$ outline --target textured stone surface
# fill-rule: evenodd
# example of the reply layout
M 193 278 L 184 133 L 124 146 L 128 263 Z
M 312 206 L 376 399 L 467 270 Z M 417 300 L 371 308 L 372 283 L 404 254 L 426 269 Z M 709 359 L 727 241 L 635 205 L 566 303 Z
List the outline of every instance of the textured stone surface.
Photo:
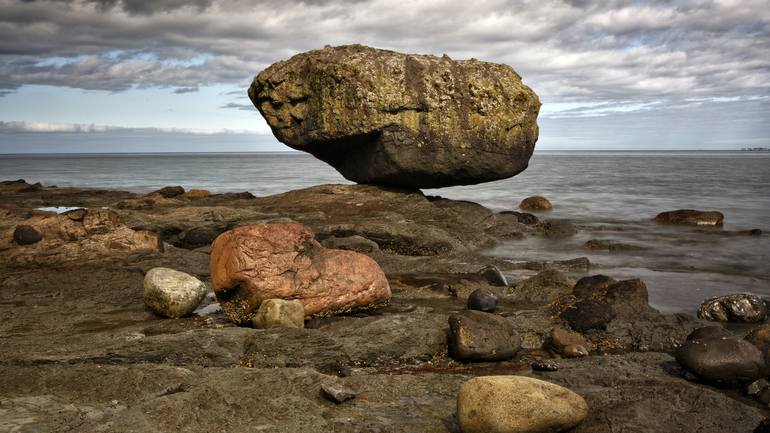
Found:
M 375 183 L 423 188 L 479 183 L 513 176 L 526 168 L 538 135 L 536 120 L 540 105 L 539 99 L 510 66 L 473 60 L 455 61 L 446 56 L 410 55 L 356 45 L 350 45 L 306 52 L 269 66 L 255 78 L 249 90 L 249 96 L 280 141 L 293 148 L 308 152 L 333 166 L 347 179 L 361 183 Z
M 511 323 L 502 317 L 489 313 L 471 310 L 449 316 L 450 333 L 449 350 L 452 357 L 464 361 L 490 361 L 511 359 L 521 347 L 521 339 Z
M 252 321 L 255 328 L 265 329 L 277 327 L 303 328 L 305 315 L 303 306 L 301 302 L 295 300 L 269 299 L 262 302 Z
M 715 211 L 704 211 L 687 209 L 663 212 L 654 217 L 656 222 L 667 224 L 688 225 L 718 226 L 722 226 L 724 220 L 724 216 L 721 212 Z
M 189 274 L 164 267 L 157 267 L 148 271 L 144 280 L 144 303 L 157 314 L 171 318 L 178 318 L 192 313 L 206 295 L 207 289 L 204 283 Z
M 588 414 L 588 405 L 582 397 L 564 387 L 537 379 L 520 376 L 487 376 L 471 379 L 462 385 L 458 394 L 457 405 L 457 417 L 462 433 L 551 433 L 565 431 L 578 425 Z
M 264 300 L 274 298 L 299 300 L 304 306 L 306 316 L 332 314 L 380 305 L 387 302 L 390 297 L 390 288 L 382 271 L 375 261 L 360 253 L 350 251 L 325 249 L 315 239 L 313 233 L 309 228 L 297 223 L 281 224 L 263 224 L 239 227 L 221 234 L 213 243 L 211 254 L 211 271 L 213 287 L 225 313 L 229 318 L 237 323 L 248 322 Z
M 764 300 L 757 296 L 745 293 L 738 293 L 729 295 L 711 298 L 703 302 L 698 310 L 698 317 L 708 320 L 724 322 L 744 322 L 751 323 L 762 322 L 767 318 L 768 312 L 768 308 Z
M 494 312 L 497 306 L 498 298 L 495 294 L 488 290 L 481 288 L 472 292 L 468 298 L 467 307 L 470 310 L 476 310 L 484 312 Z
M 30 225 L 23 224 L 16 227 L 13 233 L 13 240 L 16 244 L 21 245 L 28 245 L 33 244 L 40 241 L 43 237 L 42 233 Z

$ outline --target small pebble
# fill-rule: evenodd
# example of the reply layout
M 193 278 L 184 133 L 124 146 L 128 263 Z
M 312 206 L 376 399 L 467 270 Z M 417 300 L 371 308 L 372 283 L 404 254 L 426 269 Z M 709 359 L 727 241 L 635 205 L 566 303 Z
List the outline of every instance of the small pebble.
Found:
M 555 360 L 548 359 L 543 360 L 536 360 L 531 363 L 531 368 L 536 371 L 558 371 L 559 367 Z

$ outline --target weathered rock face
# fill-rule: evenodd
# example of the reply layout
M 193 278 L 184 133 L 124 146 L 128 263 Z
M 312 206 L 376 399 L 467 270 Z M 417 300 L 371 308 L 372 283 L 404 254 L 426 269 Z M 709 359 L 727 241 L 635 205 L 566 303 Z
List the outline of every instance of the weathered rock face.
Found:
M 511 359 L 521 347 L 521 339 L 513 325 L 501 316 L 474 310 L 467 310 L 449 317 L 450 332 L 449 345 L 449 352 L 453 358 L 463 361 L 494 361 Z
M 225 313 L 235 323 L 243 323 L 250 320 L 263 300 L 275 298 L 299 300 L 303 305 L 307 316 L 336 313 L 386 303 L 390 297 L 390 288 L 384 274 L 376 262 L 363 254 L 351 251 L 326 249 L 315 240 L 313 233 L 309 228 L 297 223 L 265 224 L 239 227 L 221 234 L 213 243 L 211 254 L 211 267 L 212 285 Z
M 698 317 L 708 320 L 724 322 L 745 322 L 750 323 L 763 321 L 767 318 L 768 312 L 768 308 L 764 300 L 757 296 L 745 293 L 739 293 L 724 296 L 711 298 L 703 302 L 698 311 Z
M 465 433 L 549 433 L 565 431 L 579 424 L 588 415 L 588 406 L 583 398 L 568 389 L 555 384 L 528 377 L 518 376 L 486 376 L 472 379 L 462 385 L 458 394 L 457 407 L 457 417 L 461 430 Z
M 410 55 L 355 45 L 306 52 L 268 67 L 255 78 L 249 90 L 251 100 L 265 118 L 277 139 L 293 148 L 308 152 L 333 166 L 347 179 L 361 183 L 373 183 L 422 188 L 479 183 L 514 176 L 526 168 L 538 135 L 536 119 L 541 104 L 537 95 L 522 83 L 520 76 L 509 66 L 473 60 L 455 61 L 446 56 Z

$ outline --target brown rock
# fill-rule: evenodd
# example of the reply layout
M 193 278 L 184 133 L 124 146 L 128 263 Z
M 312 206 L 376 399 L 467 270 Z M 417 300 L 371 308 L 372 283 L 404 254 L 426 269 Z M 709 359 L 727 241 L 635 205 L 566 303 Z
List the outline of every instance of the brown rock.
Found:
M 211 195 L 209 191 L 204 189 L 191 189 L 184 194 L 187 198 L 194 199 L 199 198 L 203 198 L 207 197 Z
M 721 212 L 715 211 L 704 211 L 688 209 L 681 209 L 683 210 L 678 210 L 660 213 L 655 218 L 656 222 L 667 224 L 689 225 L 722 226 L 724 218 L 724 216 Z
M 519 207 L 523 210 L 537 211 L 548 210 L 552 209 L 552 205 L 549 200 L 544 197 L 540 196 L 533 196 L 526 198 L 520 203 Z
M 171 198 L 179 196 L 185 193 L 184 187 L 179 186 L 167 186 L 160 189 L 147 194 L 147 196 L 159 195 L 165 198 Z
M 573 294 L 579 298 L 603 298 L 606 294 L 607 288 L 618 281 L 606 275 L 597 274 L 592 276 L 583 277 L 577 282 L 573 288 Z
M 215 239 L 211 253 L 211 271 L 213 287 L 225 313 L 236 323 L 248 322 L 264 300 L 274 298 L 299 300 L 303 305 L 307 316 L 332 314 L 379 305 L 387 302 L 390 297 L 390 289 L 384 274 L 376 262 L 363 254 L 351 251 L 327 249 L 320 245 L 309 228 L 297 223 L 265 224 L 240 227 L 224 233 Z
M 549 345 L 555 352 L 567 357 L 577 357 L 589 355 L 586 347 L 588 347 L 588 343 L 584 337 L 579 333 L 567 330 L 559 327 L 556 327 L 551 330 L 549 337 Z
M 36 243 L 40 241 L 43 237 L 42 233 L 33 227 L 29 225 L 22 224 L 22 225 L 17 226 L 13 233 L 13 239 L 17 244 L 22 245 L 28 245 Z
M 494 314 L 472 310 L 467 310 L 458 314 L 454 314 L 449 317 L 450 332 L 449 341 L 449 351 L 452 357 L 461 361 L 496 361 L 509 359 L 513 357 L 521 347 L 521 338 L 512 324 L 504 318 Z

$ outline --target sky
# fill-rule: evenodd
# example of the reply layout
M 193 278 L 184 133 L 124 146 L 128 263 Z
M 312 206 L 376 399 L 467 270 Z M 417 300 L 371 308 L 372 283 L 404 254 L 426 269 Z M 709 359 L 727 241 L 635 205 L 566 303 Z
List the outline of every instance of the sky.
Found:
M 745 147 L 770 147 L 770 0 L 609 1 L 561 0 L 510 1 L 378 0 L 190 0 L 81 0 L 0 0 L 0 153 L 131 152 L 216 152 L 288 150 L 273 135 L 245 93 L 253 76 L 272 63 L 324 45 L 362 44 L 409 53 L 448 55 L 454 59 L 474 58 L 511 65 L 541 98 L 539 150 L 626 150 L 737 149 Z

